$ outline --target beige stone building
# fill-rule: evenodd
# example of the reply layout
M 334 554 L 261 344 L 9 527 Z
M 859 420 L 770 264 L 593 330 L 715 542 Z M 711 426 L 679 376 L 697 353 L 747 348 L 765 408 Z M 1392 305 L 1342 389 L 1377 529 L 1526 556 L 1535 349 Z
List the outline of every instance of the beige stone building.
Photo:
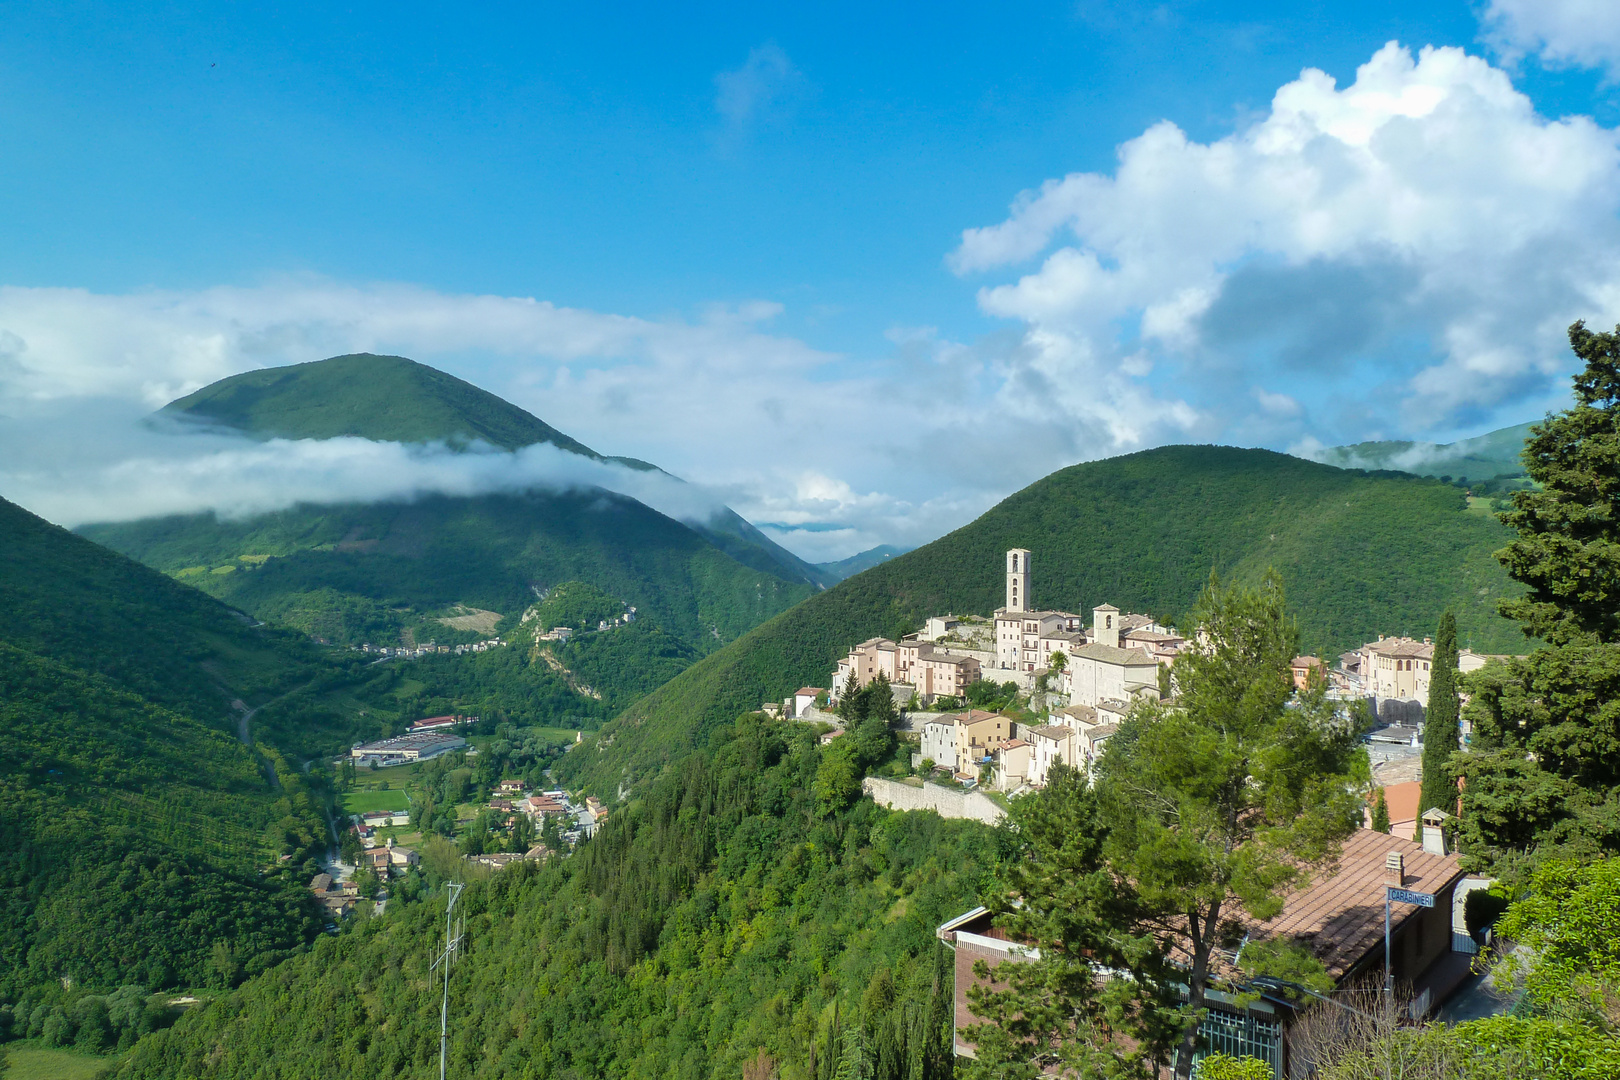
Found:
M 957 769 L 959 775 L 977 775 L 977 770 L 986 758 L 993 758 L 1005 742 L 1017 736 L 1016 722 L 1007 717 L 981 710 L 971 710 L 958 716 L 955 722 Z
M 913 685 L 919 699 L 927 704 L 940 696 L 962 696 L 968 685 L 980 678 L 980 665 L 978 659 L 940 649 L 932 643 L 915 639 L 905 639 L 895 644 L 895 676 L 892 681 Z

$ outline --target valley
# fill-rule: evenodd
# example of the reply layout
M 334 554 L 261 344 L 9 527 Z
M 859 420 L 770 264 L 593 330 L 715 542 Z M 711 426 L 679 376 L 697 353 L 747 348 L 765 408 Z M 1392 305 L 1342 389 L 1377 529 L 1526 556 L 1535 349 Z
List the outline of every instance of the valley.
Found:
M 1520 593 L 1495 556 L 1515 535 L 1448 481 L 1333 467 L 1254 449 L 1175 446 L 1070 467 L 1014 494 L 970 524 L 916 550 L 868 552 L 825 588 L 740 563 L 694 530 L 622 495 L 545 491 L 294 509 L 250 519 L 176 518 L 59 530 L 8 504 L 0 591 L 18 617 L 0 642 L 5 682 L 6 982 L 9 1032 L 28 1046 L 74 1045 L 100 1053 L 115 1077 L 423 1074 L 436 1057 L 437 1004 L 427 988 L 446 883 L 466 884 L 450 1069 L 487 1077 L 767 1072 L 797 1080 L 942 1080 L 964 1072 L 956 1028 L 974 978 L 941 944 L 1040 847 L 1031 822 L 1074 796 L 1071 777 L 1104 791 L 1118 732 L 1174 713 L 1177 681 L 1207 662 L 1193 635 L 1224 597 L 1288 596 L 1275 618 L 1288 707 L 1353 719 L 1355 739 L 1319 750 L 1346 772 L 1318 827 L 1361 836 L 1360 791 L 1396 792 L 1420 754 L 1379 750 L 1391 780 L 1369 773 L 1362 736 L 1422 715 L 1429 675 L 1413 686 L 1379 672 L 1384 655 L 1439 661 L 1432 628 L 1453 615 L 1464 671 L 1490 672 L 1528 644 L 1495 607 Z M 397 743 L 425 756 L 406 765 L 379 758 Z M 1122 956 L 1153 987 L 1160 969 Z M 145 1003 L 123 1020 L 115 994 Z M 218 413 L 248 425 L 251 408 Z

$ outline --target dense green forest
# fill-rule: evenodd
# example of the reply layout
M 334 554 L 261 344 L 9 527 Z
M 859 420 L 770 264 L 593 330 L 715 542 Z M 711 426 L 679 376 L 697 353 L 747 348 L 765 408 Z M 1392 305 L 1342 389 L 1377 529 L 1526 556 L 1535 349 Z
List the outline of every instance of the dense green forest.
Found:
M 828 806 L 812 790 L 825 755 L 811 730 L 755 716 L 726 727 L 710 750 L 689 757 L 606 822 L 599 836 L 572 857 L 546 865 L 520 864 L 470 884 L 457 910 L 465 912 L 468 947 L 452 981 L 452 1073 L 490 1077 L 652 1076 L 735 1077 L 751 1065 L 797 1080 L 859 1074 L 885 1080 L 947 1076 L 950 976 L 932 932 L 938 923 L 973 904 L 996 860 L 996 833 L 981 824 L 884 811 L 865 799 Z M 443 898 L 430 872 L 407 882 L 383 918 L 364 920 L 141 1043 L 118 1067 L 121 1077 L 353 1076 L 426 1078 L 437 1068 L 438 1007 L 427 970 L 443 932 Z
M 710 651 L 809 595 L 812 589 L 739 564 L 685 526 L 627 498 L 600 492 L 535 492 L 462 498 L 431 496 L 412 503 L 301 507 L 240 522 L 202 515 L 83 527 L 80 533 L 269 621 L 339 644 L 399 645 L 406 630 L 419 642 L 455 637 L 441 620 L 459 604 L 513 618 L 537 600 L 537 593 L 565 582 L 582 581 L 624 602 L 701 651 Z
M 1495 614 L 1495 602 L 1517 591 L 1492 555 L 1511 535 L 1494 517 L 1470 511 L 1459 488 L 1410 475 L 1351 472 L 1262 450 L 1181 446 L 1072 466 L 1019 491 L 972 523 L 924 547 L 885 562 L 809 600 L 685 671 L 605 728 L 604 750 L 569 756 L 562 766 L 571 778 L 612 791 L 628 774 L 638 778 L 705 740 L 706 732 L 801 685 L 821 685 L 849 646 L 874 635 L 899 636 L 933 613 L 988 613 L 1003 601 L 1002 555 L 1011 547 L 1033 550 L 1032 604 L 1086 613 L 1102 602 L 1175 620 L 1188 610 L 1213 570 L 1239 581 L 1257 581 L 1269 566 L 1280 571 L 1299 619 L 1303 648 L 1328 657 L 1383 634 L 1430 635 L 1446 607 L 1456 610 L 1460 644 L 1489 652 L 1521 651 L 1527 646 L 1515 625 Z
M 253 627 L 252 621 L 218 601 L 51 524 L 6 501 L 0 499 L 0 610 L 0 640 L 74 668 L 104 676 L 124 689 L 199 717 L 225 724 L 231 698 L 257 703 L 312 676 L 320 663 L 320 651 L 298 634 Z
M 0 594 L 8 612 L 0 637 L 0 998 L 63 979 L 90 987 L 220 985 L 268 966 L 306 943 L 320 926 L 297 877 L 307 857 L 326 844 L 320 794 L 298 768 L 270 746 L 247 747 L 237 740 L 233 698 L 260 704 L 322 671 L 320 652 L 296 635 L 267 630 L 205 596 L 0 501 Z M 295 870 L 266 872 L 284 854 Z
M 244 372 L 216 382 L 164 406 L 158 416 L 248 433 L 262 438 L 325 439 L 346 436 L 407 443 L 476 440 L 507 450 L 544 442 L 581 455 L 599 457 L 594 451 L 521 409 L 465 381 L 403 357 L 353 353 L 303 364 Z

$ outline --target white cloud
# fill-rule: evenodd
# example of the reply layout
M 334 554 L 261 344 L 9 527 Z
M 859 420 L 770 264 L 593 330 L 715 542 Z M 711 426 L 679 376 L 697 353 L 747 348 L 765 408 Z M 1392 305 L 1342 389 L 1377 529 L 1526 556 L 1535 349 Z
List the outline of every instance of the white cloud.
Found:
M 1534 53 L 1551 66 L 1575 66 L 1608 69 L 1611 79 L 1620 65 L 1620 6 L 1609 0 L 1491 0 L 1483 18 L 1486 39 L 1509 58 Z
M 302 504 L 328 505 L 356 501 L 410 501 L 429 494 L 464 496 L 532 490 L 608 490 L 623 493 L 680 520 L 705 521 L 724 504 L 715 493 L 662 474 L 589 459 L 542 443 L 510 453 L 482 445 L 458 452 L 439 445 L 408 445 L 355 438 L 259 441 L 210 432 L 173 433 L 144 426 L 128 403 L 93 400 L 39 411 L 26 418 L 0 418 L 0 485 L 7 497 L 64 526 L 209 511 L 234 520 Z
M 782 49 L 773 42 L 751 49 L 744 64 L 736 69 L 721 72 L 715 76 L 716 95 L 715 106 L 729 134 L 740 135 L 761 124 L 780 118 L 806 90 L 806 80 Z
M 1037 268 L 978 293 L 983 311 L 1023 323 L 1026 348 L 1040 358 L 1050 386 L 1084 396 L 1101 383 L 1116 415 L 1111 428 L 1125 438 L 1142 437 L 1119 412 L 1142 420 L 1148 433 L 1181 426 L 1190 431 L 1219 413 L 1230 439 L 1257 427 L 1281 438 L 1275 401 L 1242 393 L 1255 382 L 1300 384 L 1297 439 L 1309 424 L 1357 426 L 1371 416 L 1404 413 L 1408 426 L 1427 431 L 1480 422 L 1500 407 L 1534 408 L 1562 391 L 1555 378 L 1569 363 L 1562 330 L 1577 317 L 1606 325 L 1620 316 L 1620 139 L 1588 118 L 1543 119 L 1500 69 L 1454 48 L 1426 48 L 1416 57 L 1393 42 L 1377 52 L 1343 90 L 1322 71 L 1308 70 L 1278 91 L 1268 114 L 1222 140 L 1200 144 L 1166 121 L 1120 147 L 1115 174 L 1074 174 L 1018 196 L 1005 222 L 966 231 L 948 263 L 961 274 L 1022 264 L 1057 244 Z M 1150 355 L 1160 385 L 1177 387 L 1176 401 L 1162 401 L 1118 379 Z
M 857 365 L 767 329 L 783 308 L 770 300 L 703 308 L 694 320 L 652 320 L 562 307 L 528 298 L 445 294 L 406 285 L 357 286 L 297 279 L 257 287 L 108 295 L 73 289 L 0 288 L 0 418 L 0 481 L 0 493 L 64 523 L 203 508 L 234 514 L 295 499 L 404 498 L 427 490 L 504 489 L 521 481 L 557 485 L 580 480 L 519 462 L 428 454 L 397 447 L 371 450 L 298 444 L 215 445 L 195 438 L 165 440 L 137 428 L 136 419 L 169 400 L 232 373 L 358 351 L 399 353 L 457 374 L 511 400 L 603 453 L 643 457 L 694 483 L 682 498 L 725 501 L 751 520 L 782 523 L 787 545 L 822 560 L 881 543 L 919 544 L 959 525 L 1017 486 L 1113 443 L 1036 397 L 1037 411 L 1021 412 L 1014 392 L 998 417 L 1027 427 L 1014 452 L 989 455 L 962 433 L 982 424 L 1009 373 L 996 348 L 961 346 L 930 331 L 899 333 L 894 351 Z M 674 505 L 667 490 L 635 488 L 646 475 L 615 470 L 592 481 L 666 508 Z M 805 481 L 811 473 L 860 489 L 848 495 Z M 840 528 L 848 549 L 828 546 Z

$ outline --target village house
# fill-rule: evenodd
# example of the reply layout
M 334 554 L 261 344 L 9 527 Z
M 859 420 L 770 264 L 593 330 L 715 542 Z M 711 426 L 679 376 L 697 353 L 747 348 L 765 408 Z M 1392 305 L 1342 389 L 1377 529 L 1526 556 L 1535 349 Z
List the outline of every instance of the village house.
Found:
M 980 664 L 976 659 L 938 649 L 933 643 L 912 639 L 905 639 L 895 644 L 894 652 L 897 677 L 892 682 L 911 685 L 918 700 L 928 703 L 941 696 L 961 697 L 965 693 L 968 685 L 980 678 Z
M 976 777 L 976 770 L 985 760 L 993 758 L 1003 743 L 1016 736 L 1016 723 L 1007 717 L 981 710 L 971 710 L 958 716 L 955 723 L 956 745 L 956 770 L 958 774 Z
M 1290 662 L 1290 671 L 1294 687 L 1298 690 L 1306 689 L 1314 673 L 1320 675 L 1323 671 L 1323 663 L 1321 659 L 1313 656 L 1297 656 Z
M 1462 905 L 1454 902 L 1465 877 L 1455 856 L 1425 850 L 1419 844 L 1362 829 L 1347 840 L 1335 867 L 1285 898 L 1281 912 L 1269 921 L 1248 920 L 1248 941 L 1286 936 L 1304 945 L 1321 961 L 1338 988 L 1382 981 L 1384 958 L 1384 903 L 1387 886 L 1433 895 L 1432 909 L 1397 902 L 1391 909 L 1392 976 L 1410 1004 L 1409 1017 L 1421 1021 L 1467 978 L 1477 947 L 1460 924 Z M 1288 1032 L 1296 1017 L 1294 1007 L 1282 998 L 1249 990 L 1250 1003 L 1220 990 L 1211 994 L 1200 1034 L 1209 1052 L 1256 1056 L 1269 1063 L 1276 1077 L 1293 1075 Z M 961 1032 L 980 1021 L 971 1011 L 967 992 L 980 982 L 972 968 L 981 959 L 991 966 L 1039 959 L 1039 948 L 1012 940 L 982 906 L 940 925 L 936 935 L 955 952 L 954 1050 L 958 1056 L 974 1057 L 974 1047 Z M 1216 975 L 1230 990 L 1242 990 L 1248 978 L 1224 962 Z
M 518 808 L 531 817 L 538 826 L 548 817 L 555 816 L 566 816 L 568 812 L 567 807 L 559 800 L 548 794 L 530 795 L 518 803 Z
M 1031 747 L 1026 782 L 1034 787 L 1045 787 L 1053 767 L 1060 762 L 1071 767 L 1083 768 L 1087 766 L 1079 758 L 1075 729 L 1061 724 L 1050 724 L 1041 727 L 1021 728 L 1020 735 Z
M 1014 791 L 1030 782 L 1033 760 L 1033 748 L 1031 743 L 1021 738 L 1013 738 L 1002 742 L 997 751 L 997 785 L 1003 791 Z
M 1419 780 L 1388 785 L 1381 788 L 1384 793 L 1390 824 L 1390 835 L 1413 841 L 1420 840 L 1420 818 L 1423 810 L 1420 806 L 1422 784 Z M 1364 815 L 1364 825 L 1371 829 L 1372 819 L 1372 809 L 1376 795 L 1376 790 L 1369 798 Z
M 363 849 L 358 865 L 371 867 L 380 877 L 386 879 L 395 868 L 402 873 L 420 864 L 420 858 L 415 850 L 398 845 L 391 836 L 383 847 L 374 847 Z
M 802 718 L 815 703 L 819 696 L 827 692 L 821 688 L 809 687 L 803 687 L 796 691 L 792 698 L 792 714 L 794 718 Z
M 948 768 L 953 773 L 957 771 L 957 717 L 952 713 L 925 722 L 922 729 L 920 748 L 920 759 L 933 761 L 936 766 Z
M 499 782 L 498 789 L 499 793 L 503 795 L 521 795 L 524 790 L 524 782 L 518 779 L 504 779 Z

